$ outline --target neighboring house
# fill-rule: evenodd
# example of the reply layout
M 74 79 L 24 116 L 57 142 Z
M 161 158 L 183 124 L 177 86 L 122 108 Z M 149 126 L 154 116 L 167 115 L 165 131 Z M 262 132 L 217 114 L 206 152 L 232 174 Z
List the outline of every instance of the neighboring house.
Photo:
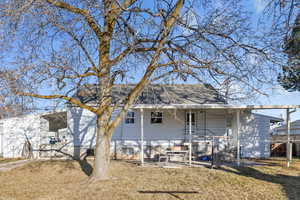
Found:
M 280 126 L 273 129 L 272 134 L 273 147 L 272 148 L 272 155 L 275 156 L 286 156 L 286 150 L 287 132 L 287 128 L 286 124 L 284 124 Z M 293 144 L 292 149 L 293 147 L 293 156 L 297 156 L 300 157 L 300 120 L 297 120 L 290 123 L 290 139 Z
M 300 120 L 297 120 L 290 123 L 291 128 L 290 129 L 290 134 L 293 135 L 297 136 L 298 134 L 300 137 Z M 287 131 L 286 133 L 287 129 L 286 124 L 282 124 L 281 126 L 274 128 L 272 132 L 274 136 L 275 135 L 286 135 Z
M 209 85 L 198 84 L 184 85 L 174 84 L 176 85 L 149 85 L 143 91 L 113 134 L 112 140 L 111 151 L 118 154 L 126 155 L 130 158 L 138 159 L 140 155 L 142 140 L 145 157 L 152 158 L 167 148 L 192 144 L 193 154 L 209 152 L 213 143 L 216 151 L 238 152 L 238 143 L 241 157 L 265 158 L 270 156 L 270 123 L 282 119 L 252 113 L 252 109 L 274 108 L 270 106 L 241 106 L 229 105 L 214 88 Z M 22 156 L 22 145 L 27 137 L 36 151 L 44 148 L 44 151 L 35 152 L 35 156 L 41 156 L 50 149 L 45 147 L 49 142 L 49 137 L 60 142 L 49 148 L 58 147 L 60 152 L 74 156 L 79 156 L 87 149 L 92 149 L 95 143 L 96 123 L 96 116 L 89 111 L 73 106 L 68 105 L 64 111 L 28 115 L 23 117 L 0 120 L 1 152 L 4 157 L 17 157 Z M 78 91 L 77 95 L 80 100 L 93 105 L 97 99 L 96 92 L 98 88 L 92 85 Z M 115 85 L 113 89 L 113 104 L 121 103 L 134 85 Z
M 26 141 L 30 142 L 32 147 L 34 150 L 34 157 L 39 157 L 39 152 L 36 150 L 40 149 L 41 145 L 49 144 L 49 137 L 57 137 L 59 133 L 66 129 L 67 125 L 66 116 L 66 111 L 57 111 L 55 112 L 48 112 L 40 114 L 30 114 L 17 117 L 9 118 L 4 119 L 0 120 L 0 156 L 9 157 L 24 157 L 25 150 L 24 149 L 24 145 Z

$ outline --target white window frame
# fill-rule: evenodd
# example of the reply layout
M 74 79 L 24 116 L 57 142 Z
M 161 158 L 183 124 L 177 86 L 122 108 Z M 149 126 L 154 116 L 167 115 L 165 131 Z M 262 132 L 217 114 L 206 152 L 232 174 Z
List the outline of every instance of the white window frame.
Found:
M 197 117 L 196 119 L 197 114 L 196 116 L 197 113 L 195 112 L 191 112 L 192 118 L 192 124 L 191 122 L 192 126 L 195 126 L 196 128 Z M 189 114 L 191 113 L 187 112 L 186 113 L 186 117 L 185 121 L 187 128 L 189 125 Z M 193 117 L 194 114 L 194 119 Z
M 124 122 L 125 120 L 125 124 L 135 124 L 135 117 L 136 115 L 134 111 L 128 111 L 126 114 L 125 118 Z M 132 114 L 134 115 L 129 115 Z
M 163 112 L 159 111 L 151 111 L 150 116 L 150 123 L 153 124 L 162 124 L 163 122 Z M 161 113 L 161 116 L 153 116 L 152 117 L 153 113 L 157 113 L 155 114 Z M 159 120 L 161 121 L 153 121 L 154 119 Z
M 194 134 L 196 129 L 197 129 L 197 112 L 191 112 L 191 113 L 192 117 L 194 115 L 194 120 L 193 117 L 192 118 L 192 124 L 191 122 L 192 128 L 191 126 L 192 130 L 193 135 Z M 186 133 L 188 136 L 189 132 L 189 116 L 190 112 L 186 112 L 185 117 L 185 127 Z

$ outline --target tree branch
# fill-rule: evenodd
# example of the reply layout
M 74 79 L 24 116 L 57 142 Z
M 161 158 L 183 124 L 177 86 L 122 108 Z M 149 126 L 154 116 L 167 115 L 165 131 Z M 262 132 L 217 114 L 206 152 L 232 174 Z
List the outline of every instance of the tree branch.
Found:
M 74 98 L 62 95 L 43 95 L 31 93 L 22 92 L 16 91 L 15 93 L 20 96 L 28 96 L 43 99 L 62 99 L 67 101 L 82 108 L 83 108 L 95 113 L 97 112 L 97 109 L 94 108 L 85 104 L 78 100 Z
M 119 123 L 124 116 L 127 111 L 141 91 L 144 87 L 149 81 L 149 79 L 155 70 L 155 64 L 159 58 L 164 45 L 166 43 L 167 39 L 172 27 L 180 13 L 182 6 L 183 8 L 184 0 L 178 0 L 173 11 L 167 19 L 163 25 L 163 29 L 162 30 L 159 38 L 160 38 L 156 51 L 151 60 L 142 78 L 139 82 L 132 90 L 128 96 L 127 101 L 120 112 L 114 120 L 109 123 L 109 129 L 114 129 Z
M 99 40 L 101 40 L 102 36 L 102 33 L 99 27 L 94 19 L 89 13 L 87 10 L 84 10 L 73 6 L 69 4 L 62 1 L 54 0 L 46 0 L 48 3 L 56 7 L 64 9 L 75 14 L 78 14 L 84 17 L 86 21 L 91 28 L 94 32 L 95 33 Z
M 92 67 L 95 72 L 98 72 L 98 70 L 95 63 L 94 62 L 88 51 L 82 43 L 76 36 L 75 34 L 68 30 L 63 26 L 59 24 L 55 23 L 52 24 L 61 30 L 67 33 L 78 45 L 82 50 L 86 56 L 88 60 L 93 67 Z

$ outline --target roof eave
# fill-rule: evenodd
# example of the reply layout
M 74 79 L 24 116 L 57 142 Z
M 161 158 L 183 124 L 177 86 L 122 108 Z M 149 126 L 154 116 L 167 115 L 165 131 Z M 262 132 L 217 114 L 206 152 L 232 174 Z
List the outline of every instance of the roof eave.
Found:
M 131 106 L 131 108 L 136 109 L 185 109 L 225 109 L 244 110 L 249 110 L 268 109 L 293 109 L 300 108 L 300 105 L 240 105 L 220 104 L 136 104 Z

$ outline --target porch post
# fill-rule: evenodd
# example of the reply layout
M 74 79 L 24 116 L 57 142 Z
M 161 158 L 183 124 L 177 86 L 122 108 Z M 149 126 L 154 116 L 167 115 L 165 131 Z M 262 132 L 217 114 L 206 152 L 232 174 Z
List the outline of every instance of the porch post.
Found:
M 144 118 L 144 114 L 143 109 L 140 109 L 140 115 L 141 131 L 141 138 L 140 143 L 141 147 L 140 156 L 141 162 L 141 166 L 144 166 L 144 144 L 143 146 L 144 140 L 144 122 L 143 124 Z
M 192 156 L 192 114 L 190 109 L 189 111 L 189 166 L 191 166 Z
M 237 165 L 240 166 L 240 110 L 237 110 L 236 115 L 236 126 L 237 142 Z
M 292 159 L 292 148 L 290 142 L 290 110 L 288 109 L 286 109 L 286 121 L 287 137 L 286 151 L 287 161 L 287 167 L 291 166 L 290 165 L 290 163 Z

